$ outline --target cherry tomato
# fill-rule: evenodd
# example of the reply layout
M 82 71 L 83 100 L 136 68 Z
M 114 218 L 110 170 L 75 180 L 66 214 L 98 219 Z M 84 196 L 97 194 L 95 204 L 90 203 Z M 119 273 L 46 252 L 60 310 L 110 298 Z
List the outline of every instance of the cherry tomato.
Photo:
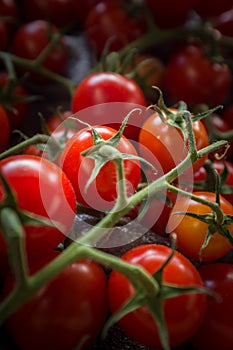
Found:
M 219 295 L 222 299 L 220 302 L 210 296 L 207 297 L 207 306 L 205 316 L 203 321 L 197 332 L 192 339 L 192 343 L 195 349 L 201 350 L 205 349 L 220 350 L 218 349 L 227 350 L 231 350 L 233 347 L 233 339 L 232 335 L 233 323 L 232 315 L 233 311 L 232 297 L 233 289 L 233 265 L 225 263 L 212 263 L 200 267 L 199 270 L 205 286 Z
M 178 212 L 184 213 L 185 212 L 197 214 L 207 214 L 211 213 L 210 207 L 197 202 L 187 197 L 183 197 L 175 204 L 171 211 L 167 229 L 169 233 L 175 232 L 177 236 L 177 248 L 185 255 L 197 261 L 212 261 L 222 257 L 233 248 L 229 240 L 217 232 L 214 233 L 207 245 L 203 250 L 200 259 L 200 250 L 208 231 L 208 224 L 201 221 L 195 218 L 190 217 L 184 214 L 175 214 Z M 224 198 L 220 195 L 220 203 L 223 213 L 233 215 L 233 206 Z M 205 192 L 201 191 L 192 193 L 201 198 L 212 202 L 216 202 L 216 194 L 212 192 Z M 233 234 L 233 223 L 227 228 L 232 236 Z
M 223 63 L 213 63 L 207 58 L 200 47 L 193 45 L 188 45 L 175 52 L 170 59 L 166 68 L 166 72 L 164 80 L 164 87 L 167 92 L 170 99 L 174 102 L 181 100 L 185 101 L 188 104 L 197 104 L 204 103 L 209 105 L 207 106 L 214 106 L 224 102 L 230 90 L 232 79 L 232 75 L 228 66 Z
M 205 310 L 206 296 L 202 294 L 188 294 L 164 300 L 164 307 L 165 319 L 169 336 L 169 342 L 173 347 L 182 343 L 195 333 L 203 318 Z M 129 313 L 120 320 L 119 324 L 126 334 L 135 340 L 149 347 L 161 348 L 157 327 L 147 307 L 141 307 L 136 310 Z M 177 251 L 174 256 L 164 269 L 163 280 L 163 284 L 173 284 L 181 287 L 196 286 L 202 286 L 202 281 L 197 270 L 190 261 Z M 159 269 L 162 264 L 168 257 L 171 252 L 171 248 L 164 246 L 155 244 L 151 245 L 144 245 L 134 248 L 123 255 L 122 259 L 134 265 L 140 265 L 148 272 L 152 274 Z M 111 312 L 115 314 L 128 299 L 134 295 L 135 290 L 126 277 L 113 270 L 110 276 L 108 286 L 109 301 Z
M 106 277 L 101 267 L 93 262 L 88 260 L 80 260 L 67 267 L 45 286 L 32 297 L 32 299 L 25 304 L 7 319 L 6 326 L 10 334 L 20 349 L 33 349 L 38 350 L 40 349 L 73 350 L 76 346 L 83 350 L 87 348 L 95 339 L 102 328 L 107 315 L 107 284 Z M 13 284 L 12 277 L 8 276 L 4 292 L 5 294 Z M 34 272 L 38 270 L 38 266 L 41 267 L 43 259 L 38 263 L 34 263 L 29 269 Z
M 231 9 L 233 6 L 233 1 L 231 0 L 224 0 L 215 2 L 213 7 L 213 2 L 210 0 L 203 1 L 199 0 L 196 0 L 196 4 L 194 4 L 194 10 L 200 15 L 204 17 L 209 17 L 217 15 L 219 15 L 225 11 Z
M 12 50 L 14 54 L 20 57 L 31 60 L 35 60 L 38 56 L 49 43 L 51 39 L 51 35 L 57 31 L 57 29 L 55 26 L 44 20 L 36 20 L 24 24 L 19 28 L 15 35 L 13 39 Z M 43 62 L 43 66 L 48 69 L 56 73 L 62 73 L 64 69 L 67 62 L 68 57 L 66 47 L 63 39 L 61 39 L 57 45 L 53 48 Z M 37 77 L 38 80 L 38 74 L 33 73 L 33 78 Z
M 92 114 L 94 120 L 98 120 L 98 123 L 109 125 L 114 128 L 118 129 L 123 119 L 134 107 L 146 106 L 146 100 L 142 90 L 134 80 L 126 77 L 117 73 L 109 72 L 97 72 L 89 75 L 80 82 L 75 91 L 71 102 L 72 106 L 71 108 L 73 113 L 83 110 L 88 107 L 97 105 L 102 106 L 100 112 L 98 108 L 87 113 L 88 115 Z M 125 129 L 124 134 L 127 138 L 136 140 L 138 136 L 139 130 L 143 120 L 141 116 L 137 114 L 137 120 L 134 124 L 130 123 L 131 119 Z M 97 113 L 102 115 L 106 104 L 111 102 L 126 102 L 118 105 L 112 105 L 111 114 L 105 118 L 105 120 L 101 123 L 95 116 Z M 92 120 L 93 121 L 87 121 L 92 125 L 97 122 Z M 116 113 L 113 109 L 117 109 Z M 123 117 L 121 118 L 123 112 Z M 81 119 L 85 121 L 87 120 Z
M 36 226 L 29 225 L 24 227 L 26 234 L 25 238 L 26 242 L 26 250 L 29 257 L 41 255 L 56 248 L 58 244 L 62 242 L 72 227 L 76 210 L 76 200 L 74 191 L 68 179 L 61 169 L 50 161 L 35 156 L 25 155 L 17 155 L 6 158 L 0 162 L 0 170 L 12 188 L 16 195 L 19 208 L 21 209 L 48 219 L 54 226 L 43 226 L 43 224 Z M 5 242 L 1 232 L 0 239 L 0 253 L 4 253 L 6 249 Z M 4 198 L 4 192 L 3 185 L 0 183 L 0 201 L 2 202 Z
M 150 0 L 146 0 L 146 4 L 147 4 L 152 15 L 155 21 L 156 25 L 163 28 L 168 28 L 178 26 L 183 24 L 187 20 L 189 12 L 195 4 L 197 0 L 183 0 L 179 1 L 179 7 L 176 2 L 172 2 L 169 0 L 162 0 L 156 1 Z
M 0 146 L 0 152 L 4 151 L 8 145 L 10 138 L 10 127 L 9 120 L 5 111 L 4 109 L 0 104 L 0 127 L 1 131 Z
M 224 172 L 224 167 L 226 167 L 228 174 L 225 182 L 221 184 L 221 187 L 220 192 L 224 198 L 225 197 L 233 206 L 233 193 L 229 194 L 225 193 L 225 187 L 227 190 L 227 187 L 232 187 L 233 189 L 233 165 L 231 162 L 223 160 L 214 160 L 212 163 L 213 168 L 220 174 Z M 205 181 L 206 177 L 206 171 L 204 167 L 201 167 L 194 175 L 194 182 L 200 183 L 200 181 Z
M 145 23 L 141 19 L 137 20 L 131 16 L 126 13 L 116 2 L 110 1 L 102 1 L 92 8 L 88 15 L 86 19 L 85 26 L 85 30 L 88 38 L 90 42 L 98 56 L 101 55 L 105 46 L 109 44 L 108 51 L 117 51 L 126 45 L 130 42 L 140 37 L 145 31 Z
M 183 160 L 187 154 L 187 150 L 184 146 L 183 137 L 178 129 L 163 122 L 157 112 L 155 112 L 148 117 L 142 126 L 139 135 L 139 149 L 142 156 L 153 164 L 158 171 L 158 175 L 169 171 Z M 192 122 L 194 134 L 196 141 L 197 149 L 201 149 L 209 144 L 208 139 L 208 135 L 204 126 L 201 121 Z M 207 157 L 202 157 L 192 165 L 195 172 L 204 162 Z M 177 112 L 178 109 L 170 108 L 170 112 Z
M 82 152 L 93 146 L 93 139 L 91 130 L 88 128 L 84 128 L 77 132 L 67 143 L 61 156 L 61 167 L 71 182 L 75 190 L 78 202 L 90 207 L 101 210 L 112 208 L 117 197 L 117 176 L 115 164 L 111 161 L 107 162 L 100 170 L 95 180 L 90 185 L 86 191 L 84 189 L 87 182 L 94 168 L 94 160 L 86 157 L 82 156 Z M 132 194 L 135 190 L 140 180 L 140 169 L 139 162 L 135 160 L 123 160 L 125 177 L 127 182 L 127 189 L 128 195 Z M 122 136 L 118 145 L 117 148 L 120 152 L 133 155 L 138 155 L 132 143 L 126 138 Z M 95 129 L 101 135 L 104 140 L 111 138 L 117 131 L 109 127 L 101 126 L 96 126 Z
M 2 103 L 6 105 L 6 112 L 9 119 L 10 125 L 12 130 L 15 129 L 19 128 L 26 117 L 28 109 L 28 104 L 25 100 L 25 102 L 17 102 L 17 99 L 22 99 L 27 97 L 27 93 L 24 87 L 19 83 L 11 89 L 10 89 L 8 94 L 2 96 Z M 5 72 L 0 72 L 0 87 L 5 88 L 7 87 L 8 83 L 8 74 Z

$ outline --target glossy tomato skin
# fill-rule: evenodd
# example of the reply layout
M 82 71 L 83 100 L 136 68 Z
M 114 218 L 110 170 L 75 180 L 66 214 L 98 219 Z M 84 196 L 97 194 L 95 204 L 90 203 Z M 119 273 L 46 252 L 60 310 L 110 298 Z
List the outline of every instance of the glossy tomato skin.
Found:
M 58 244 L 64 240 L 66 234 L 68 234 L 73 224 L 76 210 L 76 199 L 72 185 L 60 168 L 48 160 L 29 155 L 17 155 L 6 158 L 0 162 L 0 170 L 12 188 L 15 193 L 19 208 L 21 209 L 48 219 L 54 226 L 50 227 L 29 225 L 24 227 L 25 231 L 25 238 L 26 250 L 29 257 L 34 257 L 47 253 L 56 248 Z M 0 239 L 0 253 L 5 253 L 6 249 L 5 241 L 1 232 Z M 4 190 L 2 184 L 0 184 L 0 200 L 2 203 L 4 196 Z
M 200 47 L 193 45 L 187 45 L 176 51 L 170 59 L 168 63 L 164 80 L 164 86 L 170 99 L 174 102 L 182 100 L 189 104 L 196 104 L 205 103 L 210 106 L 214 106 L 224 102 L 230 90 L 232 79 L 231 71 L 227 65 L 223 63 L 213 63 L 207 58 Z
M 116 186 L 117 176 L 115 164 L 111 161 L 107 162 L 101 169 L 96 178 L 90 185 L 86 191 L 84 191 L 85 186 L 92 172 L 94 165 L 94 160 L 81 155 L 82 152 L 93 145 L 92 133 L 89 128 L 84 128 L 75 134 L 67 143 L 61 156 L 61 167 L 73 185 L 78 201 L 84 205 L 95 208 L 100 210 L 112 208 L 117 197 Z M 138 161 L 130 160 L 124 160 L 124 169 L 126 181 L 129 181 L 127 188 L 128 195 L 134 192 L 140 180 L 140 166 Z M 120 152 L 128 154 L 137 155 L 137 153 L 132 143 L 122 136 L 118 145 L 117 148 Z M 104 140 L 111 138 L 117 132 L 113 128 L 101 126 L 94 127 Z
M 203 321 L 197 332 L 191 340 L 195 349 L 200 350 L 206 349 L 219 350 L 219 349 L 226 350 L 231 350 L 233 347 L 233 339 L 232 335 L 233 323 L 232 315 L 233 311 L 232 295 L 233 291 L 233 265 L 225 263 L 214 263 L 201 266 L 199 270 L 205 286 L 216 293 L 223 299 L 219 302 L 214 298 L 210 296 L 207 297 L 207 306 L 205 316 Z
M 175 346 L 182 343 L 195 333 L 203 318 L 205 310 L 206 296 L 199 294 L 192 294 L 164 300 L 164 306 L 165 318 L 169 335 L 170 345 Z M 119 324 L 126 334 L 135 340 L 149 347 L 161 348 L 157 328 L 147 308 L 141 307 L 135 311 L 131 312 L 120 320 Z M 176 284 L 180 286 L 202 286 L 202 281 L 198 272 L 192 263 L 177 251 L 175 255 L 165 268 L 164 273 L 163 282 L 166 283 Z M 150 274 L 155 272 L 167 258 L 171 251 L 169 247 L 154 244 L 152 245 L 145 245 L 136 247 L 125 254 L 122 259 L 135 265 L 139 265 L 146 269 Z M 109 301 L 111 312 L 114 313 L 125 303 L 127 299 L 133 296 L 135 290 L 126 277 L 117 272 L 113 271 L 110 276 L 108 288 Z
M 125 12 L 123 8 L 117 4 L 117 1 L 103 1 L 96 4 L 89 13 L 86 19 L 85 26 L 87 37 L 94 49 L 98 56 L 102 54 L 104 49 L 106 45 L 109 45 L 109 51 L 117 51 L 126 45 L 130 42 L 137 39 L 144 33 L 146 28 L 144 23 L 141 19 L 137 20 Z
M 212 212 L 209 206 L 201 204 L 189 198 L 182 197 L 171 210 L 167 231 L 170 233 L 175 232 L 177 236 L 177 248 L 185 255 L 197 261 L 201 261 L 205 262 L 217 260 L 227 254 L 232 248 L 231 243 L 224 237 L 218 233 L 214 233 L 207 246 L 202 252 L 202 256 L 200 259 L 200 250 L 208 230 L 208 225 L 195 218 L 192 218 L 183 214 L 176 214 L 176 212 L 188 212 L 198 214 L 208 214 Z M 231 215 L 233 214 L 233 205 L 220 195 L 220 203 L 223 213 Z M 192 193 L 201 198 L 212 202 L 216 202 L 216 194 L 212 192 L 207 192 L 201 191 Z M 233 235 L 233 223 L 228 228 L 231 235 Z
M 148 117 L 142 126 L 139 135 L 139 147 L 141 155 L 152 163 L 158 171 L 158 174 L 170 171 L 174 166 L 179 164 L 184 159 L 187 154 L 187 148 L 185 148 L 183 138 L 178 129 L 163 122 L 156 111 Z M 208 135 L 204 126 L 201 121 L 192 122 L 194 134 L 196 141 L 197 149 L 201 149 L 209 144 Z M 192 165 L 195 172 L 205 161 L 206 157 L 202 157 Z M 177 112 L 177 110 L 170 108 L 170 112 Z
M 89 348 L 88 346 L 95 340 L 102 328 L 107 315 L 108 306 L 107 303 L 107 283 L 105 274 L 100 266 L 93 262 L 88 260 L 79 260 L 64 269 L 51 281 L 33 296 L 34 297 L 8 318 L 6 322 L 6 326 L 10 334 L 16 343 L 23 350 L 36 349 L 72 350 L 77 347 L 83 350 Z M 9 290 L 13 282 L 10 275 L 6 281 L 4 295 Z M 30 266 L 31 271 L 35 272 L 44 260 L 41 259 L 39 263 L 35 263 Z
M 10 124 L 12 130 L 20 127 L 26 117 L 28 109 L 28 103 L 26 102 L 17 102 L 11 101 L 11 97 L 13 99 L 21 98 L 25 98 L 27 97 L 27 93 L 24 87 L 20 84 L 19 84 L 14 87 L 14 89 L 10 92 L 9 96 L 6 96 L 6 100 L 5 103 L 9 104 L 9 108 L 6 111 Z M 0 87 L 4 88 L 7 86 L 9 77 L 7 73 L 5 72 L 0 72 Z
M 34 21 L 28 22 L 22 25 L 15 34 L 13 39 L 12 50 L 14 54 L 18 56 L 26 59 L 33 60 L 37 58 L 42 51 L 48 44 L 50 40 L 51 30 L 54 34 L 58 29 L 45 20 L 36 20 Z M 62 73 L 64 69 L 67 62 L 68 57 L 66 47 L 64 41 L 60 39 L 60 42 L 53 48 L 48 56 L 44 61 L 43 64 L 44 67 L 56 73 Z M 34 72 L 33 77 L 38 79 L 39 81 L 39 77 Z
M 0 104 L 0 127 L 1 131 L 0 146 L 0 152 L 4 151 L 8 145 L 9 144 L 10 136 L 10 125 L 9 120 L 7 116 L 6 112 L 2 106 Z

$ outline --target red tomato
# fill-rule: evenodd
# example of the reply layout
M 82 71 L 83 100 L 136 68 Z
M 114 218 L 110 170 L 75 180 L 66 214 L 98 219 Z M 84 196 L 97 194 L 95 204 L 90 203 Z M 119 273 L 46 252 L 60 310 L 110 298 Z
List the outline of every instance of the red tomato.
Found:
M 16 343 L 23 350 L 36 349 L 72 350 L 77 347 L 83 350 L 88 348 L 101 330 L 107 315 L 107 284 L 106 277 L 101 267 L 93 262 L 88 260 L 80 260 L 67 267 L 56 277 L 34 295 L 32 299 L 25 304 L 7 319 L 6 324 L 7 328 L 10 334 Z M 12 278 L 8 277 L 4 293 L 13 283 Z M 31 270 L 35 271 L 38 270 L 38 264 L 32 266 Z
M 5 111 L 3 107 L 0 104 L 0 128 L 1 132 L 0 145 L 0 152 L 4 151 L 8 145 L 10 138 L 10 127 L 9 120 Z
M 17 201 L 20 209 L 24 210 L 29 212 L 49 219 L 54 226 L 46 227 L 42 225 L 38 226 L 29 225 L 24 227 L 26 234 L 26 249 L 29 257 L 39 256 L 56 248 L 56 246 L 64 240 L 65 236 L 70 230 L 73 224 L 76 210 L 76 200 L 72 186 L 66 176 L 60 168 L 48 160 L 33 156 L 27 155 L 19 155 L 6 158 L 0 162 L 0 170 L 12 188 L 16 195 Z M 5 252 L 6 248 L 2 233 L 0 234 L 0 253 Z M 4 196 L 4 192 L 3 185 L 0 183 L 0 200 L 2 203 Z
M 212 163 L 213 168 L 216 169 L 219 174 L 223 173 L 224 170 L 224 166 L 226 166 L 228 173 L 227 177 L 225 182 L 221 184 L 221 187 L 220 192 L 224 198 L 225 197 L 233 206 L 233 193 L 229 194 L 225 193 L 225 188 L 226 190 L 228 186 L 233 188 L 233 165 L 231 162 L 223 160 L 214 160 Z M 194 182 L 196 182 L 205 181 L 206 177 L 206 171 L 204 167 L 201 167 L 194 175 Z M 208 182 L 207 185 L 208 187 Z
M 200 250 L 208 231 L 208 224 L 201 221 L 195 218 L 190 217 L 184 214 L 175 214 L 178 212 L 188 212 L 196 214 L 207 214 L 212 212 L 209 206 L 197 202 L 187 197 L 183 197 L 175 204 L 171 211 L 167 231 L 170 233 L 175 232 L 177 236 L 177 248 L 185 255 L 197 261 L 200 261 Z M 203 249 L 201 260 L 203 261 L 212 261 L 222 257 L 232 249 L 231 243 L 223 236 L 216 231 L 212 236 L 207 246 Z M 223 213 L 233 215 L 233 206 L 224 198 L 220 195 L 220 203 Z M 211 202 L 216 202 L 216 194 L 212 192 L 201 192 L 192 192 L 197 196 Z M 233 223 L 228 228 L 231 235 L 233 236 Z
M 207 0 L 203 1 L 201 0 L 197 0 L 195 5 L 194 6 L 194 10 L 200 15 L 204 17 L 209 17 L 221 14 L 222 13 L 227 10 L 231 9 L 233 6 L 233 2 L 232 0 L 228 0 L 216 1 L 213 7 L 213 3 L 212 0 Z
M 147 118 L 142 127 L 139 134 L 139 149 L 142 156 L 153 164 L 158 171 L 158 176 L 169 171 L 183 160 L 187 154 L 187 148 L 184 147 L 183 137 L 178 129 L 163 122 L 156 111 Z M 202 121 L 195 121 L 193 124 L 193 130 L 196 141 L 197 149 L 201 149 L 209 144 L 208 139 L 208 135 Z M 206 157 L 202 157 L 192 165 L 195 172 L 205 161 Z M 170 108 L 170 112 L 177 112 L 175 108 Z
M 82 152 L 93 146 L 92 131 L 88 128 L 84 128 L 75 134 L 67 143 L 61 156 L 61 167 L 71 182 L 75 190 L 78 202 L 90 207 L 101 210 L 112 208 L 117 197 L 117 184 L 116 165 L 111 161 L 107 162 L 101 169 L 96 178 L 90 185 L 86 191 L 84 191 L 85 186 L 94 168 L 94 160 L 81 155 Z M 138 161 L 132 160 L 123 160 L 125 177 L 127 182 L 127 194 L 130 195 L 135 191 L 140 179 L 140 166 Z M 118 145 L 117 148 L 120 152 L 133 155 L 137 155 L 135 148 L 129 140 L 123 136 L 122 136 Z M 102 126 L 96 126 L 95 129 L 101 135 L 104 140 L 110 139 L 117 132 L 114 129 Z
M 31 60 L 35 60 L 45 47 L 49 44 L 50 40 L 50 35 L 57 31 L 56 27 L 52 25 L 48 22 L 44 20 L 36 20 L 24 24 L 19 28 L 15 35 L 13 39 L 12 50 L 14 54 L 20 57 Z M 65 67 L 68 57 L 66 47 L 63 40 L 60 41 L 51 51 L 44 61 L 43 64 L 44 67 L 56 73 L 62 73 Z M 33 78 L 38 77 L 34 72 Z
M 205 310 L 206 296 L 202 294 L 188 294 L 164 300 L 164 310 L 166 323 L 169 336 L 169 342 L 173 347 L 182 343 L 195 333 L 203 318 Z M 120 320 L 119 324 L 126 334 L 135 340 L 149 347 L 160 347 L 161 346 L 156 325 L 147 307 L 142 307 L 129 313 Z M 180 287 L 197 286 L 202 286 L 202 281 L 197 270 L 192 263 L 177 251 L 174 256 L 164 269 L 163 284 L 174 284 Z M 160 245 L 153 244 L 147 245 L 139 246 L 127 252 L 122 258 L 125 261 L 129 262 L 134 265 L 140 265 L 144 268 L 151 274 L 158 270 L 162 264 L 168 257 L 171 252 L 171 248 Z M 113 270 L 110 276 L 108 286 L 109 302 L 112 313 L 115 313 L 128 299 L 134 295 L 135 291 L 133 287 L 126 277 Z
M 99 110 L 97 106 L 95 111 L 94 109 L 85 115 L 86 116 L 91 114 L 94 120 L 88 122 L 92 125 L 96 123 L 96 120 L 100 124 L 105 124 L 117 129 L 118 129 L 123 119 L 120 119 L 123 112 L 123 118 L 136 106 L 137 107 L 146 106 L 146 101 L 143 92 L 139 86 L 134 80 L 113 72 L 99 72 L 91 74 L 82 80 L 75 90 L 72 100 L 72 112 L 75 113 L 85 109 L 85 108 L 98 105 L 103 109 Z M 139 128 L 142 123 L 143 118 L 139 116 L 139 120 L 135 121 L 135 125 L 130 124 L 131 118 L 123 134 L 128 138 L 136 140 L 139 132 Z M 111 114 L 105 117 L 105 120 L 101 123 L 98 118 L 102 116 L 106 111 L 104 112 L 105 105 L 111 102 L 125 102 L 117 106 L 112 105 Z M 114 109 L 118 109 L 115 114 Z M 80 117 L 84 122 L 86 120 Z M 115 119 L 120 120 L 118 123 Z M 94 116 L 98 114 L 98 117 Z
M 6 112 L 9 119 L 10 125 L 12 130 L 20 127 L 22 123 L 26 116 L 28 109 L 28 103 L 26 102 L 17 102 L 15 101 L 19 98 L 25 98 L 27 97 L 27 93 L 25 89 L 22 85 L 18 84 L 11 90 L 9 92 L 6 96 L 3 97 L 3 99 L 2 103 L 6 105 Z M 0 72 L 0 87 L 4 88 L 7 86 L 8 82 L 8 74 L 4 72 Z
M 98 56 L 102 54 L 103 50 L 109 41 L 109 51 L 117 51 L 126 45 L 130 42 L 139 38 L 145 31 L 145 23 L 141 19 L 137 20 L 131 16 L 126 13 L 116 2 L 112 1 L 102 1 L 92 8 L 88 15 L 86 19 L 85 26 L 85 30 L 88 38 Z
M 203 321 L 197 332 L 192 339 L 192 343 L 195 349 L 201 350 L 205 349 L 218 350 L 220 349 L 225 350 L 231 350 L 233 347 L 233 339 L 232 335 L 233 323 L 233 317 L 232 319 L 233 309 L 232 297 L 233 289 L 233 265 L 224 263 L 214 263 L 201 266 L 199 270 L 205 286 L 218 294 L 223 299 L 219 302 L 212 297 L 208 296 L 207 299 L 207 306 L 205 316 Z
M 155 21 L 156 25 L 163 28 L 168 28 L 178 26 L 183 24 L 187 20 L 189 12 L 196 3 L 197 0 L 179 0 L 179 6 L 177 6 L 177 3 L 169 0 L 161 0 L 157 1 L 149 0 L 145 0 L 146 4 L 147 4 L 152 15 Z
M 176 102 L 182 100 L 189 104 L 196 104 L 205 103 L 210 106 L 214 106 L 224 102 L 230 90 L 232 79 L 232 75 L 228 66 L 223 63 L 214 63 L 209 60 L 198 46 L 189 45 L 182 48 L 173 54 L 168 63 L 164 80 L 164 87 L 172 101 Z

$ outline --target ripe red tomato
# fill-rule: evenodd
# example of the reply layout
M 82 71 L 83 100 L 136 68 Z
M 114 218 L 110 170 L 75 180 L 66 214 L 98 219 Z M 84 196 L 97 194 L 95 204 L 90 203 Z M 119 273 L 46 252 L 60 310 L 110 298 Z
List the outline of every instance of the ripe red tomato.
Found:
M 9 120 L 5 111 L 4 109 L 0 104 L 0 127 L 1 131 L 0 146 L 0 152 L 4 151 L 8 145 L 10 138 L 10 127 Z
M 194 10 L 200 15 L 204 17 L 209 17 L 221 14 L 222 13 L 227 10 L 231 9 L 233 6 L 233 2 L 232 0 L 228 0 L 216 1 L 213 7 L 213 2 L 210 0 L 203 1 L 201 0 L 196 0 L 196 4 L 194 4 Z
M 224 198 L 225 197 L 233 206 L 233 193 L 231 194 L 225 193 L 225 189 L 226 191 L 228 186 L 233 188 L 233 165 L 231 162 L 223 160 L 214 160 L 212 163 L 213 168 L 220 174 L 223 173 L 225 165 L 228 173 L 226 180 L 221 186 L 220 192 Z M 205 181 L 206 177 L 206 171 L 204 167 L 201 167 L 194 175 L 194 182 L 200 183 L 201 181 Z
M 177 3 L 169 0 L 162 0 L 156 1 L 150 0 L 146 0 L 146 4 L 147 4 L 156 24 L 157 25 L 162 28 L 168 28 L 178 26 L 183 24 L 187 19 L 190 11 L 196 3 L 197 0 L 183 0 L 179 1 L 179 6 L 177 6 Z
M 135 107 L 146 106 L 146 100 L 142 90 L 134 80 L 126 77 L 117 73 L 109 72 L 98 72 L 89 75 L 80 82 L 75 91 L 71 102 L 72 106 L 71 108 L 73 113 L 83 110 L 88 107 L 99 105 L 101 109 L 96 108 L 85 114 L 86 117 L 92 115 L 92 121 L 88 121 L 91 125 L 96 124 L 96 120 L 100 124 L 105 124 L 117 129 L 118 129 L 124 117 Z M 136 115 L 138 120 L 133 125 L 130 123 L 131 119 L 125 129 L 124 134 L 127 138 L 136 140 L 139 132 L 139 128 L 142 123 L 143 119 L 140 115 Z M 119 102 L 123 103 L 118 105 L 112 105 L 111 111 L 109 110 L 110 115 L 104 116 L 104 121 L 101 123 L 98 118 L 102 116 L 105 112 L 106 104 L 112 102 Z M 83 122 L 87 120 L 82 118 Z M 123 115 L 121 120 L 122 113 Z
M 103 1 L 98 3 L 92 9 L 89 13 L 86 19 L 85 26 L 85 30 L 88 38 L 90 42 L 98 56 L 102 55 L 103 50 L 110 39 L 109 46 L 109 51 L 117 51 L 126 45 L 130 42 L 137 39 L 144 33 L 146 29 L 144 21 L 139 17 L 138 21 L 136 16 L 131 16 L 125 11 L 120 6 L 120 5 L 113 1 Z
M 111 161 L 107 162 L 101 169 L 96 178 L 90 185 L 86 191 L 84 191 L 85 186 L 94 168 L 94 160 L 81 155 L 82 152 L 93 146 L 93 139 L 91 130 L 88 128 L 84 128 L 75 134 L 67 143 L 61 156 L 61 167 L 71 182 L 75 190 L 78 202 L 90 207 L 101 210 L 112 208 L 117 197 L 117 176 L 115 164 Z M 123 160 L 125 177 L 127 182 L 127 194 L 130 195 L 135 191 L 140 179 L 140 166 L 138 161 L 134 160 Z M 122 136 L 118 145 L 117 148 L 120 152 L 133 155 L 138 155 L 132 143 L 126 138 Z M 110 139 L 117 132 L 114 129 L 102 126 L 96 126 L 95 129 L 101 135 L 104 140 Z
M 182 343 L 195 333 L 203 318 L 205 312 L 206 296 L 202 294 L 188 294 L 164 300 L 164 307 L 165 319 L 169 336 L 169 341 L 171 346 L 175 346 Z M 159 339 L 157 327 L 147 307 L 141 307 L 136 310 L 129 313 L 120 320 L 119 324 L 126 334 L 135 340 L 149 347 L 161 348 L 161 344 Z M 164 269 L 163 284 L 173 284 L 181 287 L 196 286 L 202 286 L 202 281 L 197 270 L 188 259 L 176 251 L 174 256 Z M 155 244 L 138 246 L 127 252 L 121 259 L 135 265 L 140 265 L 147 271 L 152 274 L 160 268 L 162 264 L 168 257 L 171 252 L 171 248 L 164 246 Z M 128 299 L 134 295 L 135 290 L 126 277 L 113 270 L 110 276 L 108 286 L 109 301 L 111 312 L 115 314 Z
M 3 100 L 2 103 L 6 105 L 6 112 L 9 119 L 10 125 L 12 130 L 20 127 L 22 123 L 26 116 L 28 109 L 28 104 L 25 100 L 25 102 L 17 102 L 15 101 L 19 98 L 25 98 L 27 97 L 27 93 L 24 87 L 20 84 L 18 84 L 11 90 L 9 92 L 6 96 L 3 96 Z M 8 74 L 5 72 L 0 72 L 0 87 L 4 88 L 7 86 L 8 82 Z
M 45 47 L 49 44 L 50 40 L 50 36 L 58 30 L 55 26 L 44 20 L 36 20 L 24 24 L 19 28 L 15 35 L 13 39 L 12 48 L 13 53 L 18 56 L 23 58 L 32 60 L 36 59 Z M 43 66 L 48 69 L 56 73 L 62 73 L 65 67 L 68 57 L 66 47 L 63 39 L 61 39 L 57 45 L 51 50 L 49 54 L 43 62 Z M 38 74 L 33 73 L 33 78 L 37 77 L 38 79 Z
M 196 104 L 205 103 L 210 106 L 214 106 L 224 102 L 230 90 L 232 79 L 232 75 L 228 66 L 223 63 L 213 63 L 207 58 L 200 47 L 192 45 L 188 45 L 176 51 L 170 59 L 167 66 L 164 81 L 164 86 L 170 99 L 174 102 L 181 100 L 185 101 L 188 104 Z
M 41 349 L 72 350 L 77 347 L 83 350 L 89 348 L 88 346 L 95 340 L 102 328 L 107 315 L 108 304 L 107 303 L 107 283 L 105 274 L 100 266 L 89 260 L 80 260 L 67 267 L 57 276 L 33 296 L 32 299 L 25 304 L 6 320 L 6 326 L 11 336 L 19 347 L 26 350 L 33 349 L 37 350 Z M 9 276 L 5 287 L 4 294 L 9 289 L 13 282 Z M 41 262 L 31 266 L 30 269 L 34 272 L 41 266 Z
M 175 232 L 177 236 L 177 248 L 185 255 L 197 261 L 200 261 L 200 250 L 206 236 L 209 225 L 195 218 L 190 217 L 184 214 L 175 214 L 178 212 L 188 212 L 201 215 L 202 214 L 207 214 L 212 212 L 209 206 L 204 205 L 186 197 L 181 197 L 179 201 L 177 201 L 171 211 L 168 223 L 167 230 L 170 233 Z M 216 231 L 212 236 L 207 246 L 203 250 L 201 259 L 203 262 L 208 261 L 212 261 L 222 257 L 233 248 L 232 247 L 231 243 L 223 236 Z M 223 213 L 233 215 L 233 205 L 220 195 L 220 203 Z M 216 202 L 216 194 L 212 192 L 207 192 L 201 191 L 199 192 L 192 192 L 197 196 L 211 202 Z M 233 236 L 233 223 L 228 228 L 231 235 Z
M 187 154 L 187 148 L 184 147 L 183 137 L 178 129 L 163 122 L 156 111 L 148 117 L 142 126 L 139 135 L 139 149 L 142 156 L 153 164 L 158 171 L 158 175 L 168 172 L 183 160 Z M 197 149 L 201 149 L 209 144 L 208 135 L 202 121 L 196 121 L 192 123 Z M 192 165 L 195 172 L 205 161 L 206 157 L 202 157 Z M 170 108 L 170 112 L 177 112 L 178 109 Z
M 207 306 L 204 319 L 197 332 L 192 339 L 192 343 L 197 350 L 209 349 L 216 350 L 222 349 L 223 350 L 231 350 L 233 347 L 233 339 L 232 335 L 233 323 L 233 317 L 232 319 L 233 309 L 232 297 L 233 289 L 233 265 L 224 263 L 214 263 L 201 266 L 199 270 L 204 283 L 205 287 L 217 293 L 222 299 L 220 302 L 216 301 L 213 297 L 207 296 Z
M 56 248 L 56 246 L 64 240 L 66 234 L 68 234 L 73 224 L 76 210 L 76 200 L 74 191 L 68 179 L 61 169 L 50 161 L 35 156 L 25 155 L 17 155 L 6 158 L 0 162 L 0 170 L 12 188 L 16 195 L 19 208 L 34 214 L 39 215 L 50 220 L 54 226 L 48 227 L 42 225 L 38 226 L 29 225 L 24 227 L 26 234 L 25 238 L 26 242 L 26 250 L 29 257 L 39 256 Z M 0 253 L 4 253 L 6 249 L 5 242 L 1 232 L 0 239 Z M 3 186 L 0 182 L 0 202 L 3 202 L 4 196 L 4 191 Z

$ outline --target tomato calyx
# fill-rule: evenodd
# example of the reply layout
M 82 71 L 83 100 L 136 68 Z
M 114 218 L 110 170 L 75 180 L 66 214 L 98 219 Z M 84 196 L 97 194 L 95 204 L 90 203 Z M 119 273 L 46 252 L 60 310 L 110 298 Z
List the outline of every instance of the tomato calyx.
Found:
M 128 299 L 118 311 L 111 315 L 105 324 L 102 334 L 103 339 L 106 336 L 109 329 L 122 318 L 131 312 L 139 308 L 144 307 L 148 308 L 157 326 L 162 348 L 165 350 L 170 350 L 168 335 L 164 312 L 164 300 L 187 294 L 198 293 L 207 294 L 217 299 L 219 298 L 219 296 L 206 288 L 199 286 L 179 286 L 174 284 L 166 283 L 163 280 L 164 269 L 171 261 L 176 251 L 176 235 L 173 233 L 171 243 L 171 251 L 166 260 L 162 264 L 158 270 L 151 275 L 156 284 L 157 288 L 146 288 L 146 286 L 141 287 L 134 285 L 136 291 L 134 295 Z

